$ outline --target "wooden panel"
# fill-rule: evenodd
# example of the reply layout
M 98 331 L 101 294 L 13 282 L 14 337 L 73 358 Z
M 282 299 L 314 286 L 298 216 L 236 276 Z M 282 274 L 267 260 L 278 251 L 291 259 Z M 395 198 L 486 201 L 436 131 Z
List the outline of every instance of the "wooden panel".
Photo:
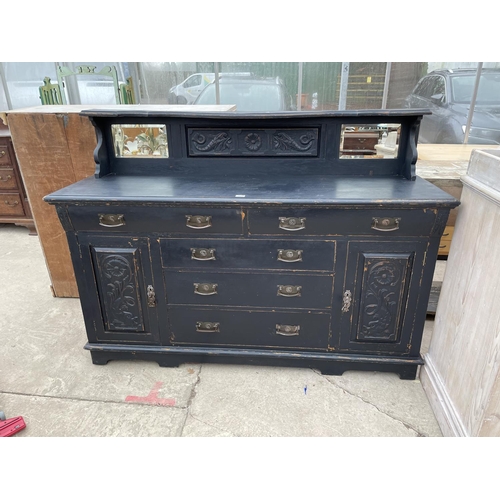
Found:
M 445 435 L 490 436 L 500 436 L 500 310 L 497 305 L 500 301 L 500 291 L 498 270 L 500 266 L 500 239 L 498 230 L 500 223 L 500 187 L 498 182 L 499 164 L 490 182 L 498 185 L 496 189 L 468 177 L 464 178 L 461 209 L 453 236 L 453 245 L 448 260 L 436 314 L 433 335 L 425 363 L 433 369 L 425 368 L 425 377 L 421 380 L 436 415 Z
M 45 257 L 54 295 L 58 297 L 79 297 L 65 234 L 54 208 L 42 200 L 44 196 L 93 174 L 94 170 L 93 151 L 96 145 L 96 141 L 93 127 L 88 119 L 79 116 L 48 113 L 9 113 L 8 121 L 21 172 Z

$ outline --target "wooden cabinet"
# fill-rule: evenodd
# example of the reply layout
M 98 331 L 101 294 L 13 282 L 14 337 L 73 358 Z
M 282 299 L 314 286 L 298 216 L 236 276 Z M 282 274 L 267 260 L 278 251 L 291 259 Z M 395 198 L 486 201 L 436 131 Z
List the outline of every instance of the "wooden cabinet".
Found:
M 69 242 L 83 310 L 93 363 L 104 364 L 113 359 L 142 359 L 155 361 L 164 366 L 175 366 L 183 362 L 250 363 L 319 368 L 323 373 L 341 374 L 346 370 L 394 371 L 404 378 L 414 378 L 422 359 L 419 352 L 431 282 L 440 239 L 450 210 L 459 202 L 414 174 L 418 125 L 423 111 L 399 111 L 374 113 L 296 113 L 266 116 L 217 114 L 206 116 L 167 113 L 89 112 L 98 135 L 96 175 L 47 196 L 46 201 L 55 205 Z M 340 126 L 361 120 L 373 125 L 387 117 L 403 126 L 397 159 L 341 159 Z M 141 129 L 140 140 L 150 142 L 130 158 L 123 154 L 122 134 L 115 131 L 122 123 L 128 134 L 132 123 Z M 155 141 L 164 147 L 155 157 Z
M 32 235 L 36 235 L 35 227 L 22 179 L 10 136 L 6 131 L 0 129 L 0 223 L 11 223 L 27 227 Z

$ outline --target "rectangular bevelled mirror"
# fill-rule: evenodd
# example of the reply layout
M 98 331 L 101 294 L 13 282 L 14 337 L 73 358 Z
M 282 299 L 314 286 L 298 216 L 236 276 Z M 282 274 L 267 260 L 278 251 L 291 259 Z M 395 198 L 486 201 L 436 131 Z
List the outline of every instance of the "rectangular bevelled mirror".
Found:
M 374 124 L 343 124 L 341 130 L 341 135 L 339 159 L 368 159 L 397 158 L 401 129 L 401 124 L 389 123 L 376 123 Z
M 166 129 L 166 125 L 150 124 L 113 124 L 111 127 L 115 156 L 118 158 L 132 158 L 136 157 L 147 158 L 168 158 L 168 143 Z

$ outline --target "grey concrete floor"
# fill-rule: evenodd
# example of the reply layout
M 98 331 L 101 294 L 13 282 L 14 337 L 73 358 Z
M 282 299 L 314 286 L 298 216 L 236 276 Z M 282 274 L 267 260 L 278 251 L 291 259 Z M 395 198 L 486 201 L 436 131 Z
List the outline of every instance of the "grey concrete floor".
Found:
M 0 408 L 8 417 L 23 416 L 27 427 L 15 437 L 117 436 L 254 437 L 280 436 L 289 437 L 397 437 L 442 436 L 419 380 L 411 381 L 400 380 L 397 375 L 371 372 L 347 372 L 341 377 L 325 376 L 314 370 L 304 369 L 206 364 L 186 364 L 176 368 L 161 368 L 156 363 L 139 361 L 113 361 L 104 366 L 93 365 L 88 351 L 83 350 L 86 338 L 79 299 L 53 298 L 50 289 L 50 282 L 38 237 L 29 235 L 25 228 L 0 223 Z M 432 320 L 427 320 L 422 351 L 426 350 L 432 331 Z

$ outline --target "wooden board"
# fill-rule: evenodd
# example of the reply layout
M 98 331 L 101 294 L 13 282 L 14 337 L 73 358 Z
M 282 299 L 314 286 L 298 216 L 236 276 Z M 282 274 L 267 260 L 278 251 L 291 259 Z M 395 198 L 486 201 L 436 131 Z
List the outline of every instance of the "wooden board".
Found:
M 418 144 L 418 160 L 447 161 L 463 161 L 468 162 L 472 151 L 476 149 L 499 149 L 498 145 L 462 144 Z
M 66 237 L 54 208 L 43 201 L 43 197 L 48 194 L 93 174 L 94 170 L 93 151 L 96 145 L 95 132 L 89 120 L 76 114 L 68 115 L 49 113 L 13 113 L 7 117 L 17 157 L 45 257 L 54 296 L 59 297 L 78 297 L 78 293 Z

